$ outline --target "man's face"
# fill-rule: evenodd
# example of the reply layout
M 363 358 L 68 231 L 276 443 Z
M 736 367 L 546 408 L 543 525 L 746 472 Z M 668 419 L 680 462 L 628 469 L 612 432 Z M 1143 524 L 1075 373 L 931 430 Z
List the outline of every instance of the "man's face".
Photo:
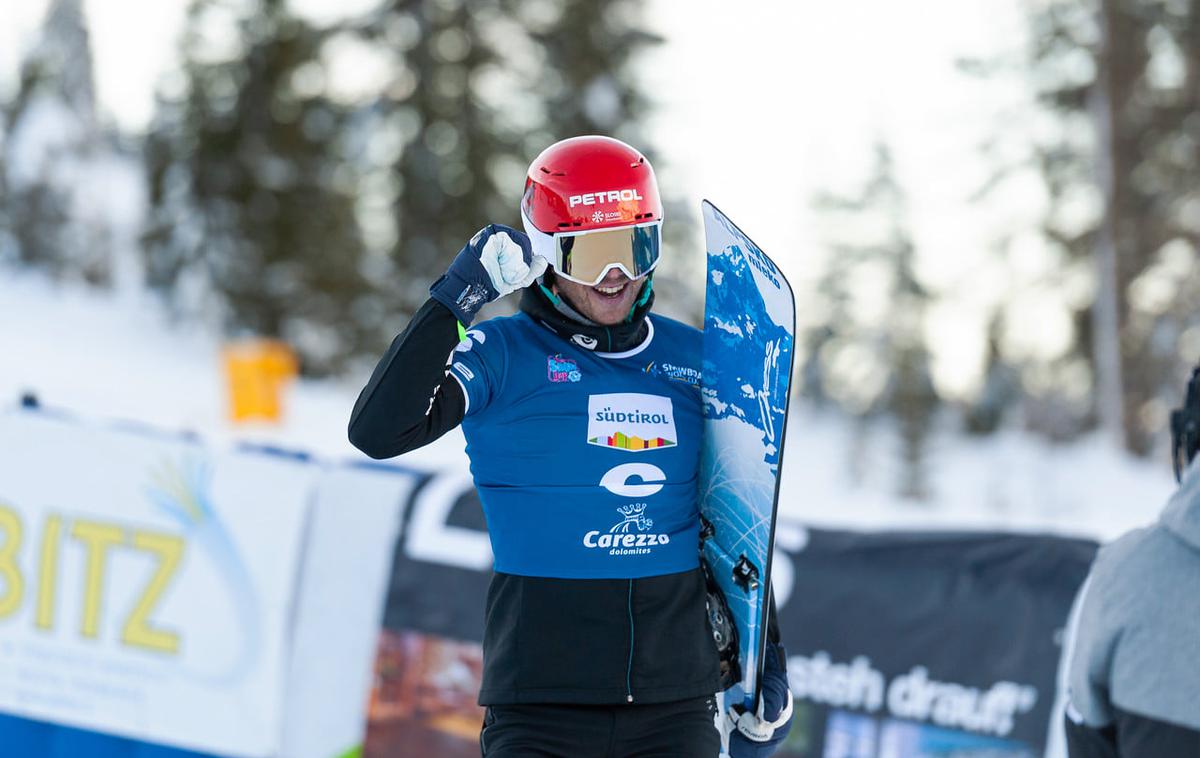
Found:
M 640 293 L 645 279 L 632 280 L 618 269 L 610 269 L 600 283 L 594 286 L 579 284 L 560 277 L 556 277 L 553 289 L 555 293 L 565 298 L 581 315 L 598 324 L 610 326 L 622 323 L 629 313 Z

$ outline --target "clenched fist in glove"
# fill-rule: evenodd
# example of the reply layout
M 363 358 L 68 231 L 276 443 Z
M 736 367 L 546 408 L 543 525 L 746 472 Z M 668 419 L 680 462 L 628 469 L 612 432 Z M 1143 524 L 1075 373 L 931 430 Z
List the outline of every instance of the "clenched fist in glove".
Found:
M 777 645 L 767 642 L 762 683 L 762 693 L 757 713 L 731 708 L 725 714 L 729 735 L 729 758 L 766 758 L 773 754 L 786 737 L 790 729 L 793 703 L 786 673 L 786 653 L 782 645 Z
M 504 225 L 491 224 L 478 231 L 460 251 L 444 275 L 431 286 L 430 293 L 433 298 L 447 307 L 463 325 L 468 325 L 482 306 L 516 290 L 529 286 L 543 273 L 547 265 L 545 259 L 532 254 L 530 241 L 525 233 Z

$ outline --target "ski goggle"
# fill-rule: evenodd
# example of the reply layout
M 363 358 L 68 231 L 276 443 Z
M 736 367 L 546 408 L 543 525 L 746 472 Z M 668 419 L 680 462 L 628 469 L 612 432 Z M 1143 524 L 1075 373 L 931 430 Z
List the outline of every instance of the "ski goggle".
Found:
M 658 264 L 661 254 L 661 220 L 635 226 L 552 234 L 539 233 L 530 235 L 534 253 L 541 255 L 552 265 L 557 275 L 577 283 L 592 286 L 598 284 L 612 268 L 618 269 L 631 279 L 638 279 L 650 273 Z

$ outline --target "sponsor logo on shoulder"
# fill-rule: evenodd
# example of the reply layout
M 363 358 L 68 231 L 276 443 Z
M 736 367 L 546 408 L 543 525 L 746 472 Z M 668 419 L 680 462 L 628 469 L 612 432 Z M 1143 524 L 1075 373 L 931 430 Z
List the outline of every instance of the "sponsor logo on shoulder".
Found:
M 660 449 L 675 446 L 678 440 L 673 415 L 671 399 L 664 396 L 635 393 L 609 393 L 589 396 L 587 440 L 588 444 L 634 452 Z
M 700 386 L 701 375 L 700 371 L 691 367 L 677 365 L 665 362 L 651 362 L 643 369 L 645 373 L 655 376 L 661 376 L 673 381 L 679 381 L 694 386 Z
M 575 360 L 563 357 L 559 354 L 547 356 L 547 376 L 551 383 L 578 382 L 582 379 L 582 375 Z
M 455 352 L 469 352 L 474 346 L 476 342 L 481 345 L 485 343 L 486 339 L 486 335 L 483 331 L 476 329 L 466 330 L 466 337 L 461 340 L 454 348 Z
M 623 517 L 604 533 L 599 530 L 588 531 L 583 538 L 583 545 L 590 549 L 606 549 L 609 555 L 619 556 L 649 554 L 652 548 L 659 545 L 667 545 L 670 541 L 670 536 L 665 533 L 651 533 L 654 522 L 645 515 L 647 503 L 631 503 L 616 510 Z

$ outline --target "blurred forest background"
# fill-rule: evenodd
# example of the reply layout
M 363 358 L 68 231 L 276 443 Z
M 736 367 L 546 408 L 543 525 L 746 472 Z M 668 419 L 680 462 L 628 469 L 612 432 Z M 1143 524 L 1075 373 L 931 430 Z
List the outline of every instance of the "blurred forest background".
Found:
M 294 12 L 284 0 L 190 0 L 177 67 L 161 80 L 154 119 L 146 133 L 123 133 L 98 111 L 83 0 L 51 0 L 40 33 L 23 54 L 18 85 L 0 106 L 0 267 L 38 269 L 53 277 L 116 290 L 151 288 L 176 319 L 216 319 L 227 334 L 278 337 L 295 347 L 308 377 L 360 377 L 426 296 L 427 288 L 476 228 L 490 220 L 514 225 L 527 162 L 553 140 L 590 132 L 617 136 L 658 157 L 642 126 L 654 103 L 636 70 L 639 57 L 662 42 L 645 24 L 641 3 L 623 0 L 384 0 L 361 17 L 325 24 Z M 810 405 L 843 414 L 864 433 L 883 424 L 895 430 L 904 467 L 897 491 L 913 500 L 923 499 L 930 432 L 941 427 L 979 436 L 1015 426 L 1057 441 L 1101 431 L 1138 456 L 1162 454 L 1168 415 L 1200 348 L 1200 0 L 1039 0 L 1025 4 L 1030 44 L 1018 56 L 960 60 L 963 77 L 1019 76 L 1033 96 L 1027 113 L 1012 114 L 1034 138 L 1016 140 L 1006 120 L 978 148 L 990 174 L 973 198 L 982 205 L 1033 172 L 1048 200 L 1041 223 L 996 236 L 989 254 L 1000 260 L 1019 259 L 1032 242 L 1051 252 L 1035 277 L 1038 294 L 1065 305 L 1067 324 L 1038 324 L 1023 308 L 1030 294 L 1014 285 L 989 320 L 984 378 L 967 398 L 940 389 L 929 368 L 940 294 L 924 280 L 907 218 L 906 187 L 897 175 L 886 133 L 872 146 L 873 168 L 855 192 L 820 193 L 807 201 L 825 223 L 826 263 L 797 294 L 803 309 L 796 388 Z M 670 255 L 658 292 L 666 312 L 699 323 L 703 257 L 691 214 L 666 185 Z M 1048 348 L 1031 352 L 1013 333 L 1045 328 L 1056 335 Z

